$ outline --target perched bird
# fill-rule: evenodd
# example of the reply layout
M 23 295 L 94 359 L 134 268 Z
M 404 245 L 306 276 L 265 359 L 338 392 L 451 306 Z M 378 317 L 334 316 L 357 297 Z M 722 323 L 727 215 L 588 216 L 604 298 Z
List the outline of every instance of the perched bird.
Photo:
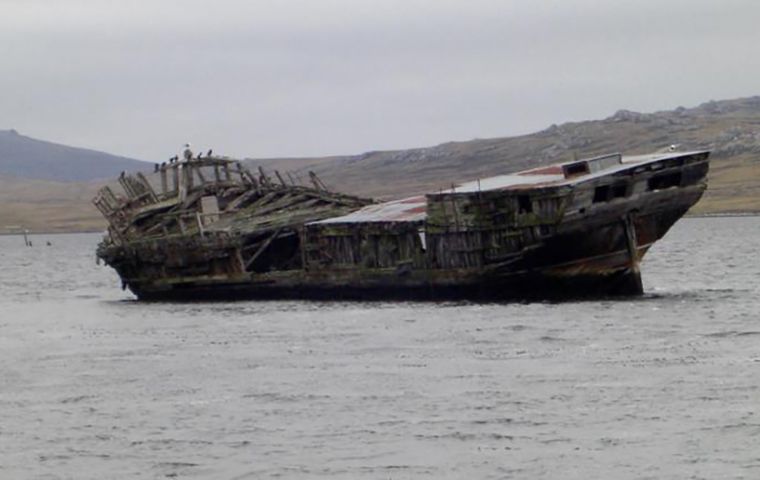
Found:
M 191 161 L 193 157 L 193 153 L 190 147 L 190 143 L 185 143 L 185 148 L 183 152 L 183 157 L 185 161 Z
M 154 172 L 158 172 L 159 170 L 159 165 L 157 162 L 154 166 Z
M 202 152 L 199 152 L 197 156 L 197 158 L 199 161 L 202 157 Z
M 212 149 L 209 149 L 206 155 L 208 157 L 212 156 Z

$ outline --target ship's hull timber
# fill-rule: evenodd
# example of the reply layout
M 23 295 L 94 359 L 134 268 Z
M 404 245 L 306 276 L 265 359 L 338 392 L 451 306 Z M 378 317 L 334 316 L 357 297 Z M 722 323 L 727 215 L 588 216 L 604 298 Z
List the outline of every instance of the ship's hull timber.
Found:
M 527 172 L 542 179 L 534 184 L 486 189 L 463 188 L 379 205 L 358 206 L 342 216 L 323 213 L 296 224 L 262 222 L 262 227 L 232 234 L 227 230 L 210 228 L 197 236 L 175 235 L 102 245 L 98 255 L 117 270 L 123 282 L 141 301 L 176 301 L 285 298 L 338 300 L 445 299 L 504 300 L 640 295 L 643 289 L 639 265 L 647 252 L 703 194 L 708 166 L 708 152 L 691 152 L 628 162 L 600 157 L 599 164 L 574 162 L 561 165 L 562 181 L 547 181 L 558 171 L 545 168 Z M 290 205 L 296 201 L 291 193 L 273 205 Z M 589 169 L 586 173 L 575 174 L 576 165 Z
M 637 245 L 633 259 L 626 243 L 625 220 L 618 219 L 606 225 L 600 224 L 589 230 L 586 226 L 557 235 L 540 248 L 531 251 L 507 268 L 485 271 L 481 269 L 462 269 L 407 271 L 397 268 L 362 270 L 339 269 L 330 271 L 306 272 L 299 270 L 271 272 L 236 279 L 226 276 L 158 280 L 147 283 L 132 282 L 127 285 L 139 299 L 154 301 L 214 301 L 244 299 L 386 300 L 435 300 L 458 299 L 487 300 L 553 299 L 635 295 L 643 293 L 638 264 L 655 241 L 660 238 L 682 213 L 663 212 L 634 219 L 638 234 Z M 568 251 L 564 246 L 574 242 L 578 247 Z

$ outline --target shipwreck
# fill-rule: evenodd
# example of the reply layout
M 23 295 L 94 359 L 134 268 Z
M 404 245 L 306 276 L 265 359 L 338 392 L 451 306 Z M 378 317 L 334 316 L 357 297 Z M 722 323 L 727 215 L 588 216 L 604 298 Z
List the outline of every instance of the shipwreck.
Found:
M 97 250 L 97 257 L 116 270 L 122 281 L 140 300 L 177 300 L 267 298 L 387 299 L 396 298 L 444 299 L 451 298 L 498 299 L 564 296 L 637 295 L 643 292 L 639 264 L 650 247 L 703 196 L 709 164 L 709 151 L 625 156 L 614 154 L 567 162 L 469 182 L 431 193 L 382 203 L 329 190 L 312 172 L 303 184 L 282 173 L 251 172 L 238 161 L 213 156 L 169 162 L 150 174 L 121 175 L 117 185 L 102 188 L 93 202 L 108 221 L 108 230 Z

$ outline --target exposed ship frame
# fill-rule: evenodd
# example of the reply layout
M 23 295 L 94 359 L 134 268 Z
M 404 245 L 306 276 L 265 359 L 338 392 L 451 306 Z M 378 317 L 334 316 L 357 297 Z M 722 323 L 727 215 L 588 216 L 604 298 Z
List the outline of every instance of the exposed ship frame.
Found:
M 709 151 L 665 153 L 626 157 L 616 154 L 574 161 L 471 182 L 434 193 L 383 203 L 330 191 L 311 171 L 307 185 L 298 184 L 291 175 L 252 173 L 236 161 L 216 156 L 162 164 L 151 178 L 143 174 L 122 175 L 118 181 L 125 194 L 117 195 L 112 187 L 104 187 L 93 201 L 109 222 L 108 233 L 97 249 L 97 256 L 117 271 L 123 282 L 140 300 L 178 300 L 268 298 L 388 299 L 403 298 L 436 299 L 463 298 L 486 299 L 546 298 L 561 296 L 639 295 L 643 292 L 639 264 L 647 251 L 704 193 L 709 165 Z

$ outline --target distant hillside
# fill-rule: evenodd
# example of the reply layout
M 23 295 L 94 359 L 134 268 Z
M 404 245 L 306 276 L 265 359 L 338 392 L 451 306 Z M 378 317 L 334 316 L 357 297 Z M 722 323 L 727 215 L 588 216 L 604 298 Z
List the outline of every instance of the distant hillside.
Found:
M 18 232 L 25 229 L 35 232 L 95 231 L 104 229 L 105 225 L 99 213 L 90 203 L 90 199 L 94 196 L 100 184 L 99 182 L 88 183 L 82 182 L 56 182 L 44 180 L 36 180 L 20 179 L 0 176 L 0 233 Z
M 35 139 L 20 134 L 14 130 L 0 130 L 0 175 L 19 178 L 58 181 L 86 181 L 113 177 L 123 170 L 129 171 L 151 169 L 151 165 L 145 162 L 87 149 L 72 147 Z
M 392 197 L 422 191 L 430 191 L 469 179 L 480 178 L 540 165 L 611 152 L 630 154 L 651 152 L 676 143 L 682 150 L 711 149 L 713 161 L 707 194 L 693 212 L 760 212 L 760 96 L 740 99 L 708 102 L 694 108 L 683 108 L 653 113 L 640 113 L 621 110 L 606 119 L 553 125 L 542 131 L 529 135 L 446 143 L 432 147 L 406 150 L 369 152 L 359 155 L 324 158 L 277 159 L 251 160 L 252 165 L 263 164 L 267 168 L 288 168 L 303 172 L 313 170 L 330 186 L 355 193 L 373 196 Z
M 528 167 L 610 152 L 629 154 L 651 152 L 677 143 L 682 150 L 709 149 L 713 152 L 708 192 L 691 213 L 760 212 L 760 96 L 742 99 L 708 102 L 697 107 L 650 113 L 639 113 L 622 110 L 605 119 L 555 125 L 531 135 L 446 143 L 433 147 L 394 151 L 379 151 L 349 156 L 247 160 L 249 167 L 263 166 L 268 170 L 290 171 L 303 178 L 308 170 L 314 170 L 329 187 L 358 194 L 382 198 L 390 198 L 418 192 L 433 191 L 467 180 L 520 170 Z M 127 159 L 123 163 L 90 159 L 92 167 L 83 166 L 81 152 L 106 155 L 33 140 L 11 132 L 0 132 L 0 233 L 18 225 L 38 231 L 75 231 L 101 229 L 105 225 L 89 200 L 102 182 L 63 183 L 59 181 L 26 180 L 7 177 L 2 145 L 46 145 L 77 152 L 76 158 L 70 161 L 26 157 L 20 164 L 35 163 L 37 178 L 113 178 L 122 170 L 151 170 L 149 164 Z M 42 176 L 43 163 L 68 173 L 72 176 Z M 16 170 L 11 176 L 25 176 Z

